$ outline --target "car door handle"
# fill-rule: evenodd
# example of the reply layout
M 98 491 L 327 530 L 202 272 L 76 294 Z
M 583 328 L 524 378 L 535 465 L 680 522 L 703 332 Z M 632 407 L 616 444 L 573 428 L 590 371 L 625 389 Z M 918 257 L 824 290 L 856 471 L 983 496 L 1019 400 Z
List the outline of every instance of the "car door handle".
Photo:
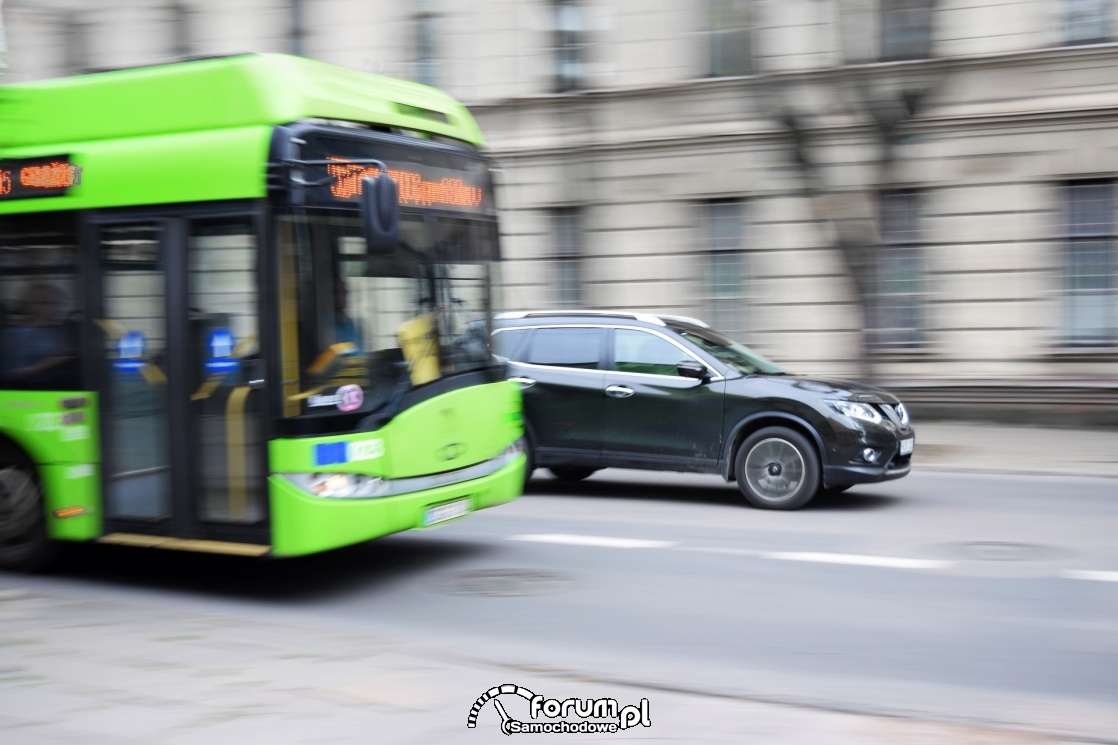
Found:
M 622 385 L 610 385 L 605 390 L 606 395 L 616 398 L 626 398 L 631 396 L 635 393 L 633 389 Z
M 518 383 L 522 390 L 530 387 L 536 384 L 535 380 L 527 377 L 519 376 L 516 376 L 508 378 L 509 381 Z

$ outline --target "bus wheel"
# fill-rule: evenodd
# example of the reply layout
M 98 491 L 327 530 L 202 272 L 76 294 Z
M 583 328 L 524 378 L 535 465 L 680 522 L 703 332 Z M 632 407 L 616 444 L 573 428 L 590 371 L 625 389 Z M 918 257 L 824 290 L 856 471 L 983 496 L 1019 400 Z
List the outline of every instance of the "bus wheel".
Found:
M 0 467 L 0 567 L 28 571 L 36 571 L 46 568 L 54 559 L 57 553 L 57 545 L 48 538 L 41 491 L 29 468 L 9 465 Z
M 522 491 L 526 489 L 529 482 L 535 470 L 535 460 L 533 450 L 532 438 L 526 432 L 524 438 L 524 452 L 526 457 L 524 478 Z

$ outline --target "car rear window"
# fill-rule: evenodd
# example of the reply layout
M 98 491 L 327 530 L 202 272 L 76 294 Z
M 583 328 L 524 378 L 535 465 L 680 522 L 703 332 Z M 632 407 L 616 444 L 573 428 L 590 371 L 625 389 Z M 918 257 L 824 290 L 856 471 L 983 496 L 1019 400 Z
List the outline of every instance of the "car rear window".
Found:
M 603 330 L 595 328 L 544 328 L 536 330 L 529 342 L 523 361 L 530 364 L 591 369 L 598 369 Z

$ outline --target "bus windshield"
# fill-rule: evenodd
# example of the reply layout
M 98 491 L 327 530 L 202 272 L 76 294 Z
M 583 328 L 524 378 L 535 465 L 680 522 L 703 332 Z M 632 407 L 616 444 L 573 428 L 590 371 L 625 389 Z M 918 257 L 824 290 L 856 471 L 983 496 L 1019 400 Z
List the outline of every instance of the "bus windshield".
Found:
M 381 410 L 406 390 L 457 374 L 487 368 L 493 364 L 488 339 L 490 264 L 497 255 L 497 234 L 494 222 L 468 217 L 413 213 L 401 214 L 400 248 L 390 256 L 367 256 L 358 217 L 299 212 L 282 219 L 280 234 L 291 236 L 290 280 L 297 288 L 297 312 L 280 314 L 285 334 L 293 332 L 297 339 L 300 386 L 285 386 L 287 416 L 336 413 L 370 414 Z

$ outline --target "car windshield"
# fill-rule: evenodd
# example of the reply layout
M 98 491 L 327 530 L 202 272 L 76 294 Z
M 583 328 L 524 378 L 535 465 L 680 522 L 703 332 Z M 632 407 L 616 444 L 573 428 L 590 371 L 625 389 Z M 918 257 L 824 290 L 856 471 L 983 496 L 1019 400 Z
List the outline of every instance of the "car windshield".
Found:
M 787 373 L 778 367 L 738 342 L 708 329 L 700 330 L 678 329 L 681 336 L 720 361 L 745 374 L 783 375 Z

